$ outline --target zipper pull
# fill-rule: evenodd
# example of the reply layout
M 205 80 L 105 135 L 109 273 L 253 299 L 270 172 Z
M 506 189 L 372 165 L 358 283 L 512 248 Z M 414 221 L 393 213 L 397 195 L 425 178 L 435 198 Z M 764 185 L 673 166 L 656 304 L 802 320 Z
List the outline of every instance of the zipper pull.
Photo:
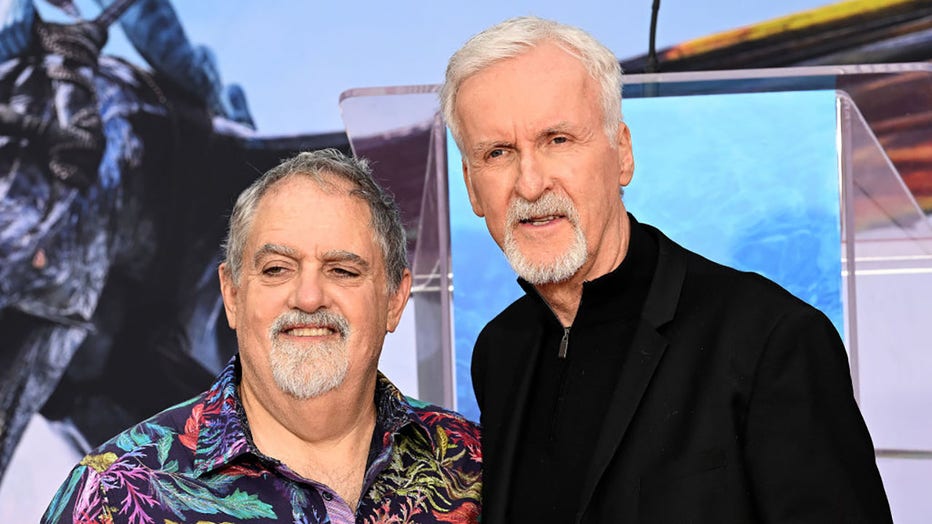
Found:
M 565 359 L 567 356 L 570 327 L 564 327 L 564 333 L 560 343 L 558 354 L 558 358 Z

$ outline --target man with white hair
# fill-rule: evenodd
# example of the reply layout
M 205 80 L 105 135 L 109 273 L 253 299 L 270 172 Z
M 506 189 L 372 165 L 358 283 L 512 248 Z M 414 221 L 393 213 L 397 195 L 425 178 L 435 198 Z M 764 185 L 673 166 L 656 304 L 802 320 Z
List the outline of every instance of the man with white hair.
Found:
M 476 523 L 480 512 L 481 462 L 478 427 L 454 413 L 406 398 L 376 369 L 385 335 L 397 327 L 411 288 L 404 233 L 395 202 L 374 181 L 365 162 L 343 156 L 334 149 L 300 154 L 270 170 L 240 195 L 232 212 L 225 260 L 218 269 L 227 321 L 235 329 L 240 350 L 208 391 L 125 431 L 84 457 L 49 504 L 43 523 L 175 522 L 426 523 Z
M 823 314 L 762 277 L 720 266 L 680 247 L 660 232 L 628 215 L 620 195 L 634 174 L 630 132 L 621 119 L 621 72 L 614 54 L 580 29 L 529 16 L 506 21 L 471 38 L 450 60 L 441 94 L 442 113 L 462 153 L 464 177 L 472 207 L 505 254 L 526 294 L 493 319 L 479 335 L 473 355 L 472 375 L 483 428 L 484 477 L 483 522 L 670 522 L 721 523 L 774 522 L 891 522 L 869 434 L 854 399 L 845 350 L 835 329 Z

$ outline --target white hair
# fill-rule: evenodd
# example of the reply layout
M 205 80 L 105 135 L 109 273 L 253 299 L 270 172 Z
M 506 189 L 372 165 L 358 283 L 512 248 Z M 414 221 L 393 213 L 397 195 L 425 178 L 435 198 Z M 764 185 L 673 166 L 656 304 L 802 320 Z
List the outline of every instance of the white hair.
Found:
M 579 28 L 535 17 L 518 17 L 507 20 L 489 28 L 474 36 L 450 58 L 440 96 L 442 115 L 457 144 L 461 145 L 459 121 L 455 111 L 456 98 L 460 87 L 465 80 L 499 61 L 516 57 L 545 42 L 552 42 L 579 60 L 594 80 L 599 82 L 605 133 L 614 145 L 622 115 L 621 108 L 622 73 L 618 60 L 611 51 L 586 32 Z

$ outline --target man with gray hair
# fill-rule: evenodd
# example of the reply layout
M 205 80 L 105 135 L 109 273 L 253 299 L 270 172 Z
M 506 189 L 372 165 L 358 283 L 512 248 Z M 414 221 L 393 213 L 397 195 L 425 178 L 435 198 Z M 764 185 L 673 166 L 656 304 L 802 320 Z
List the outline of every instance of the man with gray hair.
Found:
M 491 321 L 479 335 L 473 354 L 472 377 L 483 428 L 485 524 L 512 522 L 659 522 L 730 523 L 767 522 L 891 522 L 890 512 L 876 465 L 870 437 L 854 399 L 845 350 L 836 330 L 823 314 L 762 277 L 721 266 L 677 245 L 657 229 L 635 221 L 620 196 L 634 173 L 630 133 L 621 118 L 621 72 L 615 55 L 582 30 L 536 17 L 510 19 L 473 37 L 450 60 L 441 94 L 442 113 L 462 154 L 462 167 L 470 202 L 513 267 L 526 294 Z
M 480 510 L 481 462 L 478 428 L 460 415 L 404 397 L 377 368 L 385 334 L 397 328 L 411 289 L 404 232 L 395 201 L 375 183 L 365 162 L 348 158 L 334 149 L 300 154 L 270 170 L 240 195 L 232 211 L 224 261 L 218 269 L 227 321 L 236 332 L 239 351 L 208 391 L 127 430 L 87 455 L 72 472 L 48 507 L 42 522 L 288 522 L 315 523 L 398 522 L 477 522 Z

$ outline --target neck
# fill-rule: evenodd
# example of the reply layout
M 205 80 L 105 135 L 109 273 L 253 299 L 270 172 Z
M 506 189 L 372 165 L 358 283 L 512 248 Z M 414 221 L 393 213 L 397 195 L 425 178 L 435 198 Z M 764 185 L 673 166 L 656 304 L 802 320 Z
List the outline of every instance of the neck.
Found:
M 630 224 L 628 216 L 623 209 L 617 227 L 609 229 L 601 240 L 598 252 L 589 256 L 586 262 L 570 279 L 562 282 L 536 285 L 537 290 L 564 327 L 568 327 L 572 325 L 578 311 L 582 296 L 584 283 L 600 277 L 616 269 L 624 259 L 627 252 L 630 240 Z
M 332 489 L 354 509 L 360 496 L 369 448 L 376 422 L 376 411 L 374 399 L 375 375 L 363 384 L 345 383 L 338 388 L 315 398 L 302 400 L 283 393 L 272 386 L 264 388 L 253 388 L 244 380 L 240 385 L 239 392 L 255 445 L 264 454 L 278 460 L 303 477 L 324 484 Z

